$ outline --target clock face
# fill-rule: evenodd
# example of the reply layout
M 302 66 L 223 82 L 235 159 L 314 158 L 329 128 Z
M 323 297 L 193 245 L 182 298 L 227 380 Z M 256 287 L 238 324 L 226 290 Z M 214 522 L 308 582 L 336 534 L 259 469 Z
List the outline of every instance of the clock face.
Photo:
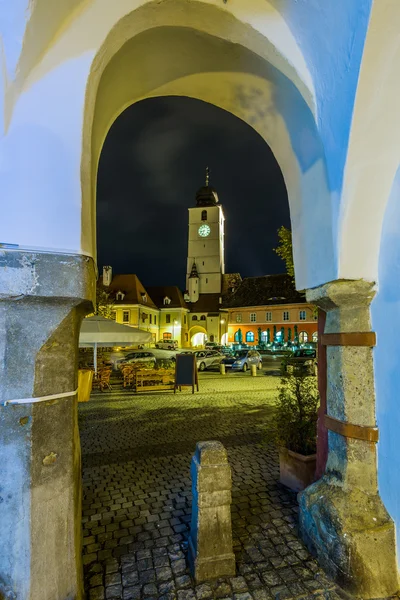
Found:
M 205 224 L 204 224 L 200 226 L 198 230 L 198 234 L 202 237 L 206 237 L 210 234 L 211 230 L 209 225 Z

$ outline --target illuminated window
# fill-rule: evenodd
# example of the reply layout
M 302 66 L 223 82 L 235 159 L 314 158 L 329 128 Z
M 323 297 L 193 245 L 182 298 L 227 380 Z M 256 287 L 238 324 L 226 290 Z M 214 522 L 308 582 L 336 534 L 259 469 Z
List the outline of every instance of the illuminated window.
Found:
M 167 333 L 163 333 L 163 339 L 165 340 L 172 339 L 172 334 L 169 332 L 165 332 Z
M 249 330 L 246 334 L 246 342 L 254 342 L 254 333 L 250 331 Z
M 318 332 L 314 332 L 312 335 L 312 341 L 314 342 L 318 342 Z
M 299 313 L 299 320 L 301 321 L 305 321 L 306 319 L 306 311 L 304 310 L 300 310 Z
M 308 336 L 307 332 L 303 331 L 299 333 L 299 339 L 300 343 L 306 343 L 308 340 Z
M 123 322 L 125 323 L 129 323 L 130 319 L 130 312 L 128 309 L 127 311 L 123 311 Z
M 289 311 L 283 311 L 283 321 L 289 321 L 290 319 L 290 315 Z
M 250 321 L 252 322 L 256 322 L 256 313 L 251 313 L 250 316 Z

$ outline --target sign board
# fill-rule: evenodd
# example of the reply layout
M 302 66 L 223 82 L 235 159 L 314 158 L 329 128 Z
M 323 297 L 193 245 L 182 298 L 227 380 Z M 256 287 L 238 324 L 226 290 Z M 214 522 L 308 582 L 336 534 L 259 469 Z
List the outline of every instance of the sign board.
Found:
M 174 393 L 178 387 L 180 391 L 182 386 L 192 386 L 192 393 L 194 393 L 195 386 L 197 386 L 197 391 L 199 391 L 196 357 L 194 354 L 176 354 L 175 373 L 175 382 Z

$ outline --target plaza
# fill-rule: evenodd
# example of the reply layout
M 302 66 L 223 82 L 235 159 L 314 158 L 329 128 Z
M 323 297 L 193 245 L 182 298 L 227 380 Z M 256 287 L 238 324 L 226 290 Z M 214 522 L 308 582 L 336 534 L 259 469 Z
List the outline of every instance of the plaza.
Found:
M 186 600 L 205 600 L 209 598 L 233 598 L 237 600 L 257 600 L 301 598 L 338 598 L 342 592 L 323 572 L 298 538 L 296 495 L 279 484 L 279 468 L 277 452 L 270 439 L 278 381 L 279 364 L 271 359 L 261 375 L 256 377 L 241 373 L 221 376 L 216 372 L 200 373 L 200 391 L 193 395 L 191 391 L 139 394 L 115 389 L 109 393 L 94 393 L 89 402 L 79 406 L 83 469 L 83 516 L 85 589 L 90 600 L 156 598 Z M 191 498 L 190 461 L 197 442 L 216 439 L 227 447 L 233 478 L 232 520 L 237 572 L 235 578 L 227 578 L 196 586 L 189 572 L 186 549 L 191 516 Z

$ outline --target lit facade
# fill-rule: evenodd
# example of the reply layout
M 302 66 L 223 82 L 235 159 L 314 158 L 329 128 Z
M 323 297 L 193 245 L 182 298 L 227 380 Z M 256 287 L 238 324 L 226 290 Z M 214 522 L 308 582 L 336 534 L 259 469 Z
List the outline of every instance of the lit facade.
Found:
M 228 343 L 238 343 L 241 335 L 242 342 L 251 345 L 256 345 L 261 342 L 266 343 L 276 341 L 282 342 L 293 341 L 296 335 L 301 343 L 309 341 L 316 342 L 318 338 L 317 325 L 317 319 L 314 306 L 304 303 L 287 304 L 237 307 L 228 310 L 229 318 Z

